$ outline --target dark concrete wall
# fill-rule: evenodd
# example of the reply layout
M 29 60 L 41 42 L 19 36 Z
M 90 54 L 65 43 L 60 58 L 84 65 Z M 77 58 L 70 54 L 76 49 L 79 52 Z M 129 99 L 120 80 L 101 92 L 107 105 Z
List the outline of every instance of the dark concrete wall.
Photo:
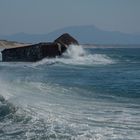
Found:
M 59 47 L 60 46 L 56 43 L 40 43 L 38 44 L 32 45 L 18 48 L 6 49 L 2 51 L 2 60 L 5 61 L 26 61 L 31 62 L 40 60 L 44 58 L 45 57 L 55 57 L 61 55 L 62 52 L 60 52 Z

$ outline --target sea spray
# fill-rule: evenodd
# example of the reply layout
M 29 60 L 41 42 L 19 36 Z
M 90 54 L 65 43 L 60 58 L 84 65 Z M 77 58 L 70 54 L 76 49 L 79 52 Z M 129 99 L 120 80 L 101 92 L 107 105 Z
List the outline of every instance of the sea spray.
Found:
M 87 55 L 87 53 L 83 48 L 81 45 L 70 45 L 66 52 L 62 55 L 65 57 L 68 58 L 73 58 L 77 59 L 79 57 L 83 57 Z
M 9 115 L 15 113 L 16 109 L 12 104 L 5 100 L 3 96 L 0 95 L 0 120 L 3 119 L 4 119 L 4 117 Z
M 58 57 L 50 59 L 46 58 L 38 62 L 34 63 L 33 62 L 33 66 L 43 65 L 44 64 L 49 64 L 47 65 L 58 63 L 70 65 L 89 65 L 87 66 L 102 65 L 111 64 L 115 63 L 115 61 L 105 54 L 92 54 L 83 48 L 82 45 L 70 45 L 67 50 L 62 56 L 63 57 Z

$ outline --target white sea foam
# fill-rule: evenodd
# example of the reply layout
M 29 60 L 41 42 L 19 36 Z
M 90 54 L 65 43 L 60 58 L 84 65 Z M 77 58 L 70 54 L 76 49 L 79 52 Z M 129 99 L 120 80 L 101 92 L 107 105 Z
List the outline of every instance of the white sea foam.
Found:
M 58 63 L 74 65 L 102 65 L 110 64 L 114 63 L 114 59 L 113 61 L 111 58 L 104 54 L 92 54 L 88 52 L 84 49 L 83 48 L 81 45 L 71 45 L 63 55 L 60 59 L 60 57 L 57 57 L 52 59 L 48 59 L 46 58 L 38 62 L 34 63 L 33 62 L 33 66 L 36 66 L 46 64 L 51 64 Z
M 41 130 L 42 135 L 45 134 L 50 135 L 54 135 L 59 138 L 64 137 L 64 136 L 68 139 L 84 140 L 93 139 L 97 140 L 108 139 L 108 137 L 117 139 L 118 138 L 122 139 L 126 138 L 127 139 L 131 138 L 137 139 L 138 135 L 138 130 L 137 132 L 138 127 L 137 122 L 140 119 L 136 116 L 131 113 L 133 111 L 129 108 L 124 108 L 124 104 L 122 105 L 113 104 L 110 102 L 99 102 L 98 98 L 87 101 L 82 97 L 77 98 L 77 96 L 71 94 L 75 92 L 74 88 L 73 91 L 66 89 L 67 90 L 64 95 L 62 91 L 64 87 L 54 85 L 42 84 L 44 83 L 30 82 L 26 83 L 26 81 L 22 82 L 23 81 L 12 83 L 6 82 L 1 81 L 2 88 L 6 89 L 5 90 L 3 94 L 9 95 L 10 92 L 13 96 L 13 100 L 15 104 L 19 102 L 22 106 L 33 118 L 29 123 L 26 131 L 26 134 L 29 139 L 36 136 L 35 130 Z M 136 133 L 128 129 L 129 127 L 135 129 L 136 127 Z M 12 129 L 12 134 L 15 127 L 9 128 L 7 125 L 7 129 Z M 115 115 L 115 112 L 120 111 L 121 109 L 121 113 Z M 127 135 L 128 132 L 131 132 L 132 136 Z M 5 83 L 9 88 L 3 86 Z M 83 91 L 79 89 L 79 93 Z M 4 93 L 8 90 L 8 94 Z M 139 111 L 135 110 L 137 114 Z M 43 119 L 43 123 L 41 120 L 39 119 Z M 59 94 L 56 92 L 59 91 Z M 133 119 L 137 120 L 136 122 Z M 117 129 L 113 128 L 117 127 Z M 15 83 L 17 86 L 16 88 Z M 109 114 L 108 109 L 110 112 Z M 120 130 L 123 129 L 124 131 Z M 22 130 L 22 125 L 21 128 Z
M 42 135 L 46 135 L 51 138 L 52 135 L 60 139 L 64 137 L 68 139 L 86 140 L 91 139 L 99 140 L 111 138 L 118 139 L 116 138 L 125 139 L 123 138 L 130 139 L 137 139 L 139 135 L 138 134 L 139 124 L 136 123 L 139 121 L 139 115 L 134 115 L 139 113 L 138 109 L 129 108 L 127 104 L 116 103 L 108 102 L 108 100 L 103 99 L 102 101 L 96 97 L 92 96 L 92 100 L 88 97 L 79 96 L 79 93 L 85 92 L 83 89 L 75 88 L 68 88 L 64 86 L 50 83 L 34 82 L 24 81 L 13 75 L 15 81 L 6 80 L 1 74 L 0 81 L 0 86 L 1 92 L 0 94 L 7 98 L 10 102 L 12 101 L 16 105 L 21 106 L 28 114 L 32 116 L 32 121 L 27 123 L 28 127 L 26 131 L 25 129 L 26 134 L 29 139 L 36 137 L 38 132 L 34 130 L 41 130 Z M 14 124 L 12 124 L 13 127 L 6 126 L 9 132 L 15 133 Z M 21 123 L 19 129 L 23 129 Z M 131 132 L 131 136 L 127 134 Z M 88 94 L 88 91 L 85 93 Z M 41 121 L 43 118 L 43 122 Z

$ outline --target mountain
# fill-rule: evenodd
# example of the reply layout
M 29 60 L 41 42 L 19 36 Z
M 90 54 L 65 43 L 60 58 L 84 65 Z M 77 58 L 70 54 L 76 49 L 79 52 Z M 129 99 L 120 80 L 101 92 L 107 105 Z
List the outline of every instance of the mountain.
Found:
M 28 43 L 45 42 L 53 41 L 56 38 L 62 34 L 67 32 L 77 39 L 81 44 L 140 44 L 140 35 L 138 34 L 131 34 L 123 33 L 116 31 L 105 31 L 98 28 L 92 25 L 93 26 L 73 26 L 60 29 L 59 29 L 47 34 L 36 34 L 32 35 L 32 34 L 21 33 L 5 36 L 0 36 L 0 39 L 4 39 L 21 42 Z

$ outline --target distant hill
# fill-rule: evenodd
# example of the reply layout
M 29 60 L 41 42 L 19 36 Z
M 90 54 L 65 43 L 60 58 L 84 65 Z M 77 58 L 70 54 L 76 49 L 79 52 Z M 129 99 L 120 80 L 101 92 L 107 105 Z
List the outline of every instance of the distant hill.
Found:
M 52 41 L 62 34 L 67 32 L 77 39 L 81 44 L 140 44 L 140 35 L 138 34 L 128 34 L 115 31 L 105 31 L 98 28 L 94 26 L 70 26 L 72 27 L 68 27 L 53 31 L 53 32 L 46 34 L 40 34 L 42 35 L 37 34 L 31 35 L 32 34 L 20 33 L 7 36 L 0 36 L 0 39 L 4 39 L 21 42 L 32 43 L 40 42 L 45 41 L 45 42 Z

